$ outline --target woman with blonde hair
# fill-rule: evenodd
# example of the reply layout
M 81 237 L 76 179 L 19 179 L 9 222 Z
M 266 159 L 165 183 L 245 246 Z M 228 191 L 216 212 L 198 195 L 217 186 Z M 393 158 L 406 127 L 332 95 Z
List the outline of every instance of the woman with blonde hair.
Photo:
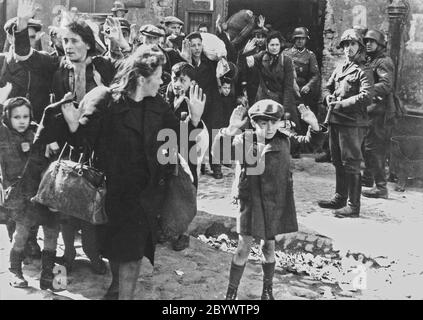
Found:
M 162 129 L 170 129 L 179 135 L 182 126 L 188 126 L 188 133 L 199 126 L 206 98 L 198 86 L 191 87 L 189 102 L 189 115 L 185 122 L 179 122 L 170 107 L 158 93 L 161 84 L 162 68 L 164 61 L 164 55 L 158 47 L 142 45 L 126 60 L 109 88 L 99 87 L 88 93 L 77 110 L 71 103 L 63 107 L 65 119 L 77 145 L 86 140 L 95 151 L 96 157 L 96 166 L 105 172 L 107 179 L 106 209 L 110 222 L 106 225 L 102 245 L 102 254 L 109 259 L 113 278 L 105 299 L 133 299 L 142 258 L 147 257 L 153 265 L 154 259 L 155 245 L 157 241 L 157 218 L 164 200 L 165 182 L 168 166 L 160 164 L 157 156 L 162 143 L 157 140 L 158 134 Z

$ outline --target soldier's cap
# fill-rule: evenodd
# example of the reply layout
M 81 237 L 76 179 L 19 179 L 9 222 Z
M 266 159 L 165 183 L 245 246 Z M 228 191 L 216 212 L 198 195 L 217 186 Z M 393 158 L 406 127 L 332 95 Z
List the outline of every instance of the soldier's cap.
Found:
M 249 116 L 252 120 L 260 119 L 273 120 L 281 120 L 284 115 L 284 107 L 280 104 L 273 100 L 268 99 L 264 99 L 257 102 L 250 108 L 248 112 Z
M 17 25 L 17 17 L 13 17 L 15 18 L 10 19 L 5 23 L 4 27 L 4 31 L 10 34 L 11 36 L 13 33 L 13 31 L 16 31 Z M 29 19 L 28 23 L 28 27 L 34 28 L 37 32 L 41 31 L 42 27 L 42 24 L 40 20 L 30 19 Z
M 164 23 L 165 25 L 172 24 L 178 24 L 183 26 L 184 24 L 185 23 L 176 17 L 172 16 L 168 16 L 164 18 Z
M 120 23 L 121 28 L 124 29 L 130 30 L 130 25 L 129 21 L 123 18 L 118 18 L 118 19 Z
M 165 36 L 165 32 L 161 29 L 151 24 L 146 24 L 148 25 L 144 25 L 140 28 L 139 33 L 144 35 L 147 36 L 160 38 Z
M 126 14 L 128 11 L 128 10 L 123 2 L 119 1 L 115 1 L 114 3 L 114 7 L 110 10 L 113 12 L 120 11 L 124 11 Z

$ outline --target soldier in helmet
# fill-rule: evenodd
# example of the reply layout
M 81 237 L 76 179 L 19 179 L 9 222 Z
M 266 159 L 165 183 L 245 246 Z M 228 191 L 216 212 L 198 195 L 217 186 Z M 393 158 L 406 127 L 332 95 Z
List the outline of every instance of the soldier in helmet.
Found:
M 290 57 L 294 63 L 295 71 L 295 79 L 294 88 L 296 92 L 296 105 L 303 104 L 308 105 L 315 114 L 317 111 L 316 98 L 319 92 L 320 78 L 320 72 L 315 54 L 310 50 L 306 48 L 307 41 L 310 39 L 309 30 L 304 27 L 299 27 L 294 30 L 292 38 L 294 43 L 293 47 L 284 50 L 284 54 Z M 292 145 L 293 158 L 299 158 L 300 149 L 300 145 Z M 301 127 L 297 129 L 299 131 L 304 134 L 308 127 L 301 120 Z
M 337 209 L 334 213 L 338 217 L 358 217 L 360 212 L 361 180 L 360 164 L 363 158 L 361 149 L 368 124 L 367 107 L 371 104 L 373 95 L 373 74 L 366 69 L 364 57 L 365 49 L 361 34 L 352 28 L 343 33 L 339 46 L 344 51 L 345 61 L 339 64 L 323 88 L 323 96 L 324 102 L 332 112 L 329 121 L 329 141 L 332 160 L 336 170 L 336 192 L 334 197 L 327 201 L 319 201 L 319 207 Z
M 294 42 L 294 46 L 284 51 L 286 55 L 290 56 L 294 63 L 296 74 L 296 81 L 300 90 L 297 104 L 303 103 L 311 108 L 314 113 L 316 113 L 316 106 L 314 102 L 315 98 L 318 94 L 320 81 L 320 72 L 315 54 L 310 50 L 306 48 L 307 42 L 310 38 L 308 29 L 304 27 L 300 27 L 295 29 L 292 37 Z
M 128 10 L 123 2 L 119 1 L 115 1 L 114 4 L 113 8 L 111 9 L 111 13 L 112 11 L 114 17 L 121 18 L 125 18 L 125 17 L 128 12 Z
M 375 85 L 374 86 L 375 95 L 372 104 L 367 107 L 370 122 L 364 142 L 364 157 L 366 168 L 363 175 L 363 186 L 372 187 L 375 181 L 375 188 L 361 192 L 363 196 L 373 198 L 388 198 L 387 183 L 385 175 L 385 163 L 392 125 L 392 121 L 395 114 L 395 108 L 393 96 L 394 66 L 392 59 L 386 53 L 386 43 L 384 34 L 377 30 L 370 30 L 365 34 L 364 41 L 366 46 L 367 60 L 367 65 L 373 72 Z

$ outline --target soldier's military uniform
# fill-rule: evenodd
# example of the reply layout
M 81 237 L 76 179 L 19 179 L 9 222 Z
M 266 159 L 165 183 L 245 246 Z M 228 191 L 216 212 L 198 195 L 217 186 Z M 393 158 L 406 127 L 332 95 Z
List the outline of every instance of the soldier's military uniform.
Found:
M 284 50 L 284 54 L 290 57 L 293 61 L 296 73 L 296 79 L 298 86 L 300 90 L 306 85 L 310 87 L 310 92 L 306 95 L 301 95 L 298 100 L 299 103 L 303 103 L 310 107 L 313 112 L 316 113 L 316 106 L 315 99 L 319 92 L 320 78 L 320 73 L 316 57 L 314 53 L 310 49 L 305 48 L 301 51 L 294 47 Z
M 340 109 L 335 109 L 329 123 L 329 140 L 333 163 L 336 169 L 336 193 L 334 198 L 328 201 L 319 201 L 319 206 L 326 208 L 341 209 L 334 212 L 339 216 L 358 216 L 360 211 L 361 179 L 360 165 L 363 158 L 361 149 L 368 124 L 367 107 L 371 104 L 373 95 L 373 79 L 372 74 L 361 61 L 352 61 L 348 60 L 337 66 L 327 83 L 323 88 L 323 97 L 326 104 L 328 95 L 333 95 L 340 105 Z M 364 51 L 364 46 L 361 35 L 353 29 L 349 29 L 341 36 L 341 47 L 345 41 L 357 41 Z
M 394 72 L 394 65 L 392 59 L 386 54 L 383 34 L 375 30 L 369 30 L 364 39 L 373 39 L 380 45 L 376 52 L 367 54 L 367 61 L 366 65 L 373 71 L 374 81 L 374 94 L 373 103 L 367 108 L 369 117 L 369 127 L 367 131 L 364 143 L 364 157 L 366 168 L 363 178 L 373 185 L 373 179 L 376 184 L 375 188 L 367 191 L 363 191 L 363 195 L 369 197 L 387 198 L 387 183 L 385 173 L 386 154 L 389 146 L 389 141 L 391 134 L 393 120 L 395 116 L 395 107 L 393 94 Z

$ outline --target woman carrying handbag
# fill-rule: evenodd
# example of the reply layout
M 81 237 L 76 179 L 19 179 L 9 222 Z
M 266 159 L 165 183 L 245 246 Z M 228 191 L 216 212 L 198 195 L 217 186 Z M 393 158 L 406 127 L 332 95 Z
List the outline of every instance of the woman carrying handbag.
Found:
M 105 226 L 105 232 L 102 244 L 102 254 L 109 259 L 112 273 L 112 283 L 105 297 L 107 299 L 133 299 L 143 256 L 154 262 L 155 245 L 157 241 L 158 219 L 164 200 L 169 166 L 161 164 L 158 159 L 158 154 L 166 150 L 162 149 L 163 142 L 158 141 L 158 135 L 161 130 L 165 129 L 178 135 L 183 130 L 188 130 L 188 134 L 200 126 L 206 98 L 201 89 L 197 86 L 191 88 L 189 103 L 189 116 L 185 122 L 178 121 L 173 111 L 158 93 L 161 83 L 162 67 L 164 63 L 164 55 L 158 47 L 142 45 L 126 60 L 109 88 L 99 87 L 87 94 L 78 109 L 71 104 L 66 105 L 62 108 L 64 117 L 73 136 L 73 144 L 78 145 L 86 139 L 97 155 L 95 166 L 104 171 L 107 179 L 106 211 L 110 222 Z M 195 141 L 185 142 L 189 148 L 194 146 Z M 197 134 L 202 130 L 196 130 Z

